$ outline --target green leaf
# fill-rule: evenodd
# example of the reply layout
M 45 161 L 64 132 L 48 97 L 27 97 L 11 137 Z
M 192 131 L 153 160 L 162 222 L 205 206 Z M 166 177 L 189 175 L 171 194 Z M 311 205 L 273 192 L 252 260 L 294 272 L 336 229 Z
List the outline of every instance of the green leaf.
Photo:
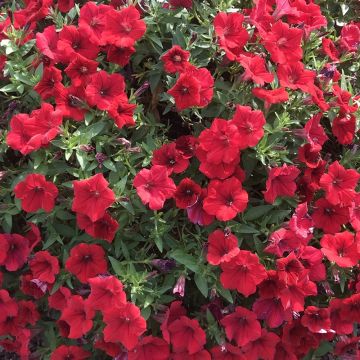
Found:
M 178 249 L 170 253 L 170 258 L 171 257 L 178 262 L 182 264 L 187 268 L 196 273 L 199 272 L 199 267 L 197 263 L 196 259 L 189 254 L 185 253 L 185 251 L 181 249 Z
M 108 257 L 114 271 L 117 275 L 122 276 L 126 273 L 125 269 L 124 268 L 122 264 L 121 266 L 121 262 L 114 258 L 110 256 Z
M 253 207 L 248 209 L 245 213 L 243 217 L 244 220 L 247 221 L 252 221 L 257 219 L 261 217 L 269 212 L 273 209 L 273 206 L 271 205 L 260 205 L 262 206 Z
M 200 274 L 195 274 L 194 279 L 197 286 L 200 291 L 203 295 L 205 297 L 209 296 L 208 295 L 208 284 L 205 278 L 199 275 Z

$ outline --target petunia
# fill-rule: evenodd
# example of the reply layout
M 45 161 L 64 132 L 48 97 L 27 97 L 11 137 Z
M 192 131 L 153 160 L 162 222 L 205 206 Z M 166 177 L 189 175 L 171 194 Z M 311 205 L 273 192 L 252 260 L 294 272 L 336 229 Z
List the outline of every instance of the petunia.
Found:
M 26 238 L 18 234 L 0 234 L 0 265 L 4 266 L 7 271 L 17 271 L 25 264 L 30 253 L 29 243 Z
M 203 207 L 203 201 L 206 197 L 207 193 L 207 189 L 202 189 L 201 193 L 199 195 L 198 199 L 196 203 L 190 207 L 186 209 L 189 220 L 193 223 L 201 226 L 205 226 L 209 225 L 213 222 L 214 218 L 214 215 L 211 215 L 206 212 Z
M 61 71 L 53 66 L 49 66 L 44 68 L 42 78 L 38 84 L 34 86 L 34 90 L 40 95 L 43 100 L 53 97 L 61 90 L 63 86 L 61 82 L 62 80 L 62 76 Z
M 59 360 L 70 359 L 83 360 L 87 359 L 91 356 L 90 352 L 83 349 L 82 347 L 78 346 L 71 345 L 69 346 L 65 345 L 61 345 L 57 348 L 51 353 L 50 360 Z
M 35 253 L 34 257 L 29 261 L 29 266 L 34 278 L 38 279 L 51 284 L 55 282 L 55 277 L 60 271 L 58 259 L 54 256 L 53 256 L 47 251 L 40 251 Z
M 189 165 L 189 160 L 183 157 L 181 153 L 176 149 L 176 145 L 173 141 L 172 143 L 165 144 L 160 147 L 153 152 L 152 164 L 166 167 L 170 176 L 173 172 L 177 174 L 185 171 Z
M 70 62 L 68 66 L 66 67 L 65 72 L 71 80 L 72 85 L 78 87 L 82 85 L 86 86 L 90 75 L 94 74 L 97 70 L 98 63 L 83 56 L 78 53 Z
M 245 81 L 250 80 L 254 81 L 253 82 L 262 86 L 266 83 L 271 83 L 274 79 L 274 75 L 266 69 L 266 64 L 265 59 L 257 55 L 253 56 L 246 56 L 242 55 L 237 58 L 237 60 L 245 70 L 240 79 Z
M 174 196 L 177 208 L 184 209 L 191 207 L 197 202 L 202 191 L 201 187 L 199 185 L 189 178 L 183 178 L 177 187 Z
M 308 328 L 311 332 L 318 333 L 327 333 L 330 329 L 331 323 L 329 315 L 329 308 L 320 308 L 313 306 L 308 306 L 305 310 L 301 320 L 302 325 Z
M 274 360 L 275 348 L 276 344 L 281 340 L 275 333 L 262 329 L 261 332 L 261 336 L 245 345 L 242 350 L 243 350 L 244 356 L 247 360 L 255 360 L 259 359 L 268 360 Z
M 343 145 L 348 145 L 352 143 L 354 139 L 355 135 L 356 127 L 356 117 L 352 114 L 345 114 L 339 113 L 341 114 L 333 119 L 332 126 L 332 134 L 336 137 L 338 142 Z
M 40 209 L 42 209 L 47 212 L 51 212 L 55 205 L 55 201 L 58 195 L 58 190 L 56 186 L 52 182 L 46 181 L 45 176 L 41 174 L 29 174 L 25 179 L 17 184 L 14 189 L 15 197 L 21 200 L 21 205 L 23 210 L 27 212 L 35 212 Z
M 117 127 L 120 129 L 125 126 L 131 126 L 135 125 L 134 112 L 136 108 L 136 104 L 129 103 L 129 100 L 125 94 L 120 94 L 116 99 L 111 105 L 108 111 L 109 116 L 113 119 Z
M 132 350 L 128 354 L 128 360 L 149 360 L 153 359 L 160 360 L 168 360 L 170 355 L 169 345 L 162 339 L 157 337 L 151 336 L 146 336 L 140 340 L 137 346 Z
M 257 87 L 252 89 L 252 94 L 257 97 L 265 101 L 265 108 L 267 109 L 273 104 L 286 102 L 289 98 L 289 95 L 287 91 L 282 87 L 271 90 L 267 90 L 262 88 Z
M 179 72 L 180 73 L 185 71 L 188 66 L 189 62 L 188 61 L 190 57 L 190 52 L 183 50 L 180 46 L 176 45 L 175 45 L 160 57 L 162 61 L 164 66 L 164 70 L 168 73 L 175 73 Z
M 68 301 L 72 296 L 71 291 L 67 287 L 61 286 L 58 290 L 48 297 L 48 306 L 52 308 L 61 311 L 67 307 L 67 303 Z

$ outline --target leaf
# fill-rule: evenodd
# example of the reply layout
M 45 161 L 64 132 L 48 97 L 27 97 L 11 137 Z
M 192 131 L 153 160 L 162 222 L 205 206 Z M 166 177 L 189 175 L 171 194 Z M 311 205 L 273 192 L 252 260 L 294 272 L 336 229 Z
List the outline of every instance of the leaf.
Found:
M 231 293 L 228 289 L 224 289 L 221 285 L 217 288 L 218 293 L 228 301 L 228 302 L 233 303 L 234 303 L 234 301 L 232 297 Z
M 121 262 L 114 258 L 110 256 L 108 258 L 111 264 L 114 271 L 117 275 L 122 276 L 124 275 L 125 271 L 124 267 L 121 264 Z
M 252 221 L 257 219 L 261 217 L 269 212 L 273 209 L 273 206 L 271 205 L 260 205 L 262 206 L 258 206 L 250 208 L 246 211 L 243 217 L 244 220 L 247 221 Z
M 199 272 L 199 267 L 197 264 L 197 262 L 194 257 L 193 257 L 189 254 L 185 253 L 185 251 L 181 249 L 178 249 L 170 253 L 170 258 L 171 257 L 178 262 L 182 264 L 187 268 L 196 273 Z
M 233 232 L 237 233 L 248 234 L 255 234 L 259 233 L 259 231 L 253 227 L 250 226 L 245 224 L 240 224 L 232 227 Z
M 200 274 L 195 274 L 194 279 L 195 282 L 198 288 L 205 298 L 206 297 L 208 296 L 208 284 L 205 278 L 199 275 Z

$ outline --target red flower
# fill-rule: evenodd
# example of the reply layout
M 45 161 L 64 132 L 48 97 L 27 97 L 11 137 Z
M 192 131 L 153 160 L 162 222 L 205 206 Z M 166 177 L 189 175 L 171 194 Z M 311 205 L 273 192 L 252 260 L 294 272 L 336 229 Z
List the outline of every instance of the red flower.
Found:
M 323 51 L 332 61 L 337 62 L 339 61 L 340 54 L 338 50 L 332 40 L 327 38 L 322 38 L 322 49 Z
M 175 45 L 163 55 L 162 54 L 161 59 L 163 62 L 165 71 L 168 73 L 174 73 L 179 72 L 181 73 L 185 71 L 189 64 L 190 52 L 183 50 L 180 46 L 176 45 Z
M 317 168 L 321 162 L 322 161 L 320 152 L 321 148 L 317 146 L 314 146 L 310 144 L 304 144 L 299 148 L 298 153 L 298 157 L 299 161 L 303 162 L 308 168 Z
M 302 57 L 302 53 L 301 42 L 303 34 L 303 30 L 296 28 L 292 28 L 287 24 L 279 20 L 272 26 L 271 31 L 263 34 L 262 35 L 264 46 L 271 56 L 271 60 L 279 64 L 284 64 L 299 61 Z
M 332 329 L 339 335 L 351 334 L 353 331 L 353 321 L 345 318 L 343 315 L 344 304 L 343 303 L 343 299 L 339 299 L 333 298 L 330 302 L 329 306 L 331 325 L 331 329 Z
M 73 87 L 75 86 L 66 87 L 62 86 L 55 95 L 55 101 L 57 106 L 57 110 L 61 111 L 62 115 L 66 117 L 70 118 L 76 121 L 80 121 L 84 120 L 84 117 L 87 111 L 85 108 L 86 104 L 84 100 L 85 96 L 84 87 Z
M 20 182 L 15 186 L 14 191 L 16 198 L 21 199 L 22 209 L 27 212 L 35 212 L 40 209 L 42 209 L 47 212 L 51 212 L 55 204 L 55 200 L 58 195 L 58 190 L 56 186 L 51 182 L 46 181 L 45 176 L 41 174 L 29 174 L 24 180 Z
M 169 345 L 162 339 L 156 337 L 150 336 L 146 336 L 140 340 L 137 346 L 133 350 L 128 353 L 128 360 L 168 360 L 170 355 Z
M 89 84 L 86 86 L 85 92 L 87 100 L 91 106 L 97 106 L 98 109 L 103 110 L 109 110 L 116 102 L 116 98 L 124 93 L 125 87 L 125 82 L 123 76 L 117 73 L 109 74 L 105 71 L 102 70 L 90 76 Z
M 204 210 L 203 205 L 203 201 L 206 197 L 207 195 L 207 191 L 206 189 L 202 189 L 202 190 L 197 201 L 193 206 L 189 207 L 186 209 L 189 220 L 193 223 L 202 226 L 206 226 L 212 223 L 214 219 L 214 216 L 209 214 Z
M 276 262 L 278 274 L 279 279 L 285 283 L 290 285 L 295 283 L 306 276 L 308 272 L 304 267 L 300 261 L 292 251 L 288 256 L 277 260 Z
M 309 275 L 309 280 L 317 282 L 320 281 L 324 281 L 326 278 L 326 270 L 325 266 L 322 262 L 323 258 L 323 254 L 320 249 L 315 248 L 311 246 L 305 246 L 298 252 L 298 257 L 305 269 L 309 270 L 308 277 Z
M 61 82 L 62 78 L 61 71 L 53 66 L 49 66 L 44 68 L 42 78 L 40 82 L 35 86 L 34 85 L 34 90 L 40 95 L 43 100 L 50 98 L 56 95 L 57 92 L 61 91 L 62 87 L 63 87 Z
M 192 0 L 168 0 L 169 3 L 172 7 L 177 8 L 181 8 L 181 7 L 189 9 L 192 7 Z
M 246 209 L 248 201 L 248 195 L 246 191 L 242 189 L 242 184 L 236 177 L 232 177 L 223 181 L 217 180 L 212 180 L 208 187 L 208 192 L 207 196 L 204 200 L 204 209 L 208 214 L 215 215 L 218 220 L 223 221 L 227 221 L 233 219 L 238 213 L 242 212 Z
M 208 243 L 207 261 L 212 265 L 219 265 L 220 263 L 227 262 L 237 255 L 240 250 L 238 246 L 238 240 L 233 234 L 229 233 L 229 234 L 224 231 L 220 230 L 216 230 L 210 234 L 208 238 Z
M 225 329 L 226 336 L 230 341 L 234 340 L 238 346 L 242 347 L 252 341 L 260 337 L 261 335 L 261 326 L 259 322 L 255 313 L 243 307 L 237 306 L 234 313 L 226 316 L 221 320 L 221 324 Z
M 24 237 L 20 235 L 16 234 L 0 234 L 0 265 L 5 266 L 7 271 L 16 271 L 22 267 L 25 263 L 30 253 L 29 244 L 28 240 Z
M 127 350 L 131 350 L 135 348 L 139 341 L 139 336 L 143 334 L 146 330 L 146 322 L 140 313 L 140 308 L 129 302 L 117 307 L 109 308 L 104 314 L 103 320 L 106 325 L 103 331 L 105 341 L 114 342 L 120 342 Z
M 214 79 L 211 74 L 209 70 L 205 68 L 198 68 L 189 66 L 188 70 L 191 76 L 193 76 L 200 84 L 200 98 L 199 102 L 196 106 L 200 107 L 201 108 L 206 106 L 211 102 L 213 95 Z
M 332 132 L 337 139 L 339 143 L 343 145 L 347 145 L 352 143 L 355 135 L 356 127 L 356 117 L 352 114 L 341 114 L 334 118 L 332 125 Z
M 70 255 L 65 264 L 65 268 L 70 272 L 76 276 L 82 283 L 88 282 L 88 279 L 94 277 L 107 271 L 107 263 L 105 259 L 105 253 L 102 247 L 98 245 L 81 243 L 73 247 L 70 252 Z
M 263 251 L 275 255 L 279 257 L 283 256 L 284 252 L 289 252 L 294 250 L 300 246 L 300 241 L 293 231 L 283 228 L 279 228 L 281 229 L 277 230 L 270 235 L 268 240 L 269 244 Z
M 263 126 L 264 126 L 266 122 L 263 113 L 259 110 L 252 110 L 250 107 L 237 105 L 236 110 L 233 116 L 231 123 L 236 126 L 240 135 L 240 142 L 239 140 L 240 149 L 244 149 L 248 147 L 252 147 L 256 146 L 264 134 Z
M 354 52 L 358 51 L 359 47 L 360 39 L 360 29 L 358 25 L 350 23 L 351 24 L 346 24 L 342 29 L 341 31 L 340 44 L 342 48 L 349 52 Z
M 189 165 L 189 160 L 183 157 L 181 153 L 176 149 L 176 145 L 173 141 L 172 143 L 162 145 L 159 149 L 157 149 L 153 152 L 152 165 L 160 165 L 166 167 L 169 175 L 173 173 L 181 173 L 185 171 Z
M 222 162 L 227 163 L 231 163 L 235 160 L 238 159 L 241 141 L 240 133 L 236 125 L 229 121 L 222 119 L 216 118 L 209 129 L 202 131 L 198 139 L 200 148 L 206 152 L 206 161 L 213 164 L 217 165 Z
M 320 242 L 322 249 L 321 249 L 324 254 L 330 261 L 335 262 L 338 266 L 343 267 L 350 267 L 354 266 L 359 263 L 360 258 L 360 254 L 358 251 L 358 246 L 352 233 L 346 231 L 341 233 L 337 233 L 333 235 L 327 234 L 323 236 Z
M 115 202 L 115 195 L 113 191 L 108 188 L 108 183 L 101 172 L 85 180 L 77 180 L 73 182 L 74 192 L 74 198 L 72 206 L 73 211 L 86 215 L 94 222 L 104 217 L 107 208 L 108 208 Z
M 107 213 L 101 218 L 94 222 L 85 214 L 77 213 L 77 224 L 80 229 L 85 231 L 89 235 L 95 238 L 102 239 L 110 243 L 112 242 L 119 227 L 118 222 L 114 219 Z
M 110 45 L 108 49 L 107 55 L 107 59 L 109 62 L 117 64 L 123 67 L 128 64 L 133 53 L 135 53 L 135 49 L 133 46 L 117 45 L 119 46 L 114 45 Z
M 149 169 L 143 169 L 136 175 L 134 179 L 133 184 L 137 191 L 138 195 L 141 199 L 144 204 L 149 204 L 150 209 L 154 210 L 158 210 L 162 208 L 166 199 L 173 197 L 176 190 L 176 186 L 173 181 L 168 175 L 167 168 L 163 166 L 158 165 L 154 165 Z
M 73 25 L 68 26 L 64 26 L 59 33 L 58 50 L 61 55 L 61 58 L 64 63 L 69 63 L 78 53 L 88 59 L 96 59 L 99 51 L 98 43 L 94 41 L 91 36 L 91 32 L 85 27 L 77 27 Z
M 91 288 L 91 292 L 88 298 L 89 307 L 90 306 L 97 310 L 101 310 L 102 312 L 106 312 L 109 307 L 113 308 L 119 306 L 126 303 L 126 295 L 123 289 L 123 285 L 120 280 L 113 276 L 100 276 L 88 279 Z
M 289 98 L 289 94 L 287 92 L 283 87 L 271 90 L 267 90 L 262 88 L 257 87 L 252 89 L 252 94 L 257 97 L 263 100 L 264 100 L 266 109 L 270 107 L 272 103 L 273 104 L 286 102 Z
M 197 106 L 200 102 L 200 93 L 201 85 L 199 81 L 188 71 L 185 72 L 180 74 L 180 75 L 174 86 L 168 90 L 168 94 L 174 97 L 176 106 L 176 108 L 180 111 L 190 107 Z
M 265 59 L 257 55 L 253 56 L 246 56 L 240 55 L 237 60 L 241 65 L 245 71 L 241 77 L 243 81 L 252 80 L 253 82 L 262 86 L 266 83 L 271 83 L 274 79 L 274 75 L 267 70 L 266 65 Z
M 170 343 L 170 335 L 168 329 L 169 325 L 173 322 L 181 317 L 186 315 L 186 311 L 182 305 L 183 304 L 179 301 L 173 301 L 170 305 L 165 314 L 160 329 L 161 327 L 162 335 L 166 342 Z
M 58 51 L 57 47 L 58 39 L 58 34 L 54 25 L 50 25 L 52 26 L 47 26 L 42 33 L 38 32 L 36 34 L 36 45 L 38 49 L 42 54 L 55 63 L 58 61 Z
M 211 353 L 213 358 L 213 360 L 245 360 L 242 354 L 242 353 L 241 349 L 232 345 L 228 343 L 223 343 L 225 344 L 219 345 L 211 349 Z
M 70 11 L 74 6 L 74 0 L 58 0 L 58 8 L 61 12 L 66 13 Z
M 352 205 L 349 210 L 350 214 L 350 222 L 355 231 L 360 232 L 360 193 L 356 193 L 353 199 Z
M 55 282 L 55 277 L 59 272 L 59 264 L 58 260 L 55 256 L 51 256 L 51 254 L 47 251 L 40 251 L 35 254 L 34 258 L 29 261 L 29 266 L 34 278 L 38 279 L 51 284 Z
M 132 45 L 144 35 L 146 30 L 146 26 L 144 21 L 140 19 L 140 14 L 137 9 L 133 6 L 129 6 L 118 11 L 112 9 L 105 13 L 105 21 L 106 27 L 102 35 L 102 36 L 107 43 L 117 45 L 115 46 L 128 45 L 126 46 Z
M 91 355 L 91 353 L 78 346 L 70 346 L 62 345 L 55 349 L 52 353 L 50 359 L 51 360 L 63 360 L 70 359 L 83 360 L 88 359 Z
M 174 194 L 174 198 L 176 202 L 176 206 L 181 209 L 185 209 L 194 205 L 198 200 L 202 190 L 201 187 L 189 178 L 184 178 L 178 185 Z
M 346 169 L 336 161 L 330 165 L 328 169 L 328 173 L 323 175 L 320 180 L 320 186 L 325 190 L 326 194 L 325 196 L 328 201 L 334 205 L 339 204 L 342 206 L 346 206 L 351 204 L 353 199 L 355 195 L 355 188 L 360 178 L 360 174 L 356 170 L 352 169 Z
M 92 329 L 93 325 L 93 319 L 95 315 L 94 309 L 89 306 L 88 301 L 83 299 L 80 295 L 74 295 L 69 300 L 66 306 L 61 315 L 60 320 L 65 321 L 69 325 L 70 329 L 68 336 L 68 338 L 72 339 L 76 339 L 81 337 L 87 333 Z
M 198 320 L 189 318 L 185 316 L 181 316 L 180 318 L 174 321 L 170 324 L 168 328 L 170 333 L 170 340 L 172 345 L 175 352 L 187 351 L 190 355 L 194 354 L 202 349 L 206 342 L 206 335 L 203 329 L 199 326 Z
M 61 311 L 67 307 L 67 303 L 68 301 L 72 296 L 71 292 L 68 288 L 61 286 L 57 291 L 48 297 L 48 303 L 51 308 Z
M 135 104 L 130 103 L 126 95 L 122 94 L 123 95 L 118 96 L 116 100 L 111 105 L 108 111 L 109 116 L 114 119 L 116 126 L 120 129 L 126 125 L 131 126 L 135 125 L 134 116 L 134 112 L 136 108 Z
M 312 215 L 314 222 L 315 227 L 322 229 L 326 233 L 336 233 L 340 231 L 342 225 L 348 223 L 349 219 L 349 207 L 341 207 L 338 205 L 332 205 L 328 200 L 321 198 L 315 202 L 314 207 L 314 211 Z
M 219 40 L 220 47 L 225 50 L 227 56 L 230 60 L 234 60 L 233 52 L 237 53 L 239 48 L 241 50 L 248 40 L 249 36 L 245 28 L 243 28 L 243 24 L 244 16 L 239 13 L 228 13 L 221 12 L 216 15 L 214 20 L 214 24 L 215 32 Z
M 18 313 L 18 304 L 15 300 L 10 297 L 8 291 L 4 289 L 0 289 L 0 321 L 4 321 L 8 316 L 16 317 Z
M 312 332 L 317 333 L 327 333 L 330 329 L 331 323 L 329 315 L 329 308 L 318 308 L 314 306 L 308 306 L 305 310 L 303 315 L 301 319 L 301 324 L 306 327 Z
M 123 349 L 120 343 L 107 342 L 102 339 L 102 337 L 101 337 L 95 341 L 94 346 L 95 349 L 99 349 L 103 351 L 108 355 L 112 357 L 115 357 L 123 353 Z
M 266 270 L 262 264 L 260 264 L 259 259 L 257 255 L 245 250 L 240 250 L 237 255 L 229 260 L 231 261 L 221 263 L 222 273 L 220 277 L 221 284 L 227 289 L 235 289 L 246 297 L 256 292 L 256 286 L 262 282 L 267 276 Z
M 189 354 L 188 352 L 182 352 L 170 354 L 172 355 L 171 360 L 211 360 L 211 356 L 209 352 L 205 350 L 201 350 L 193 354 Z M 173 1 L 189 1 L 187 0 L 170 0 Z
M 260 359 L 267 360 L 272 360 L 276 358 L 274 358 L 276 345 L 280 340 L 280 339 L 275 333 L 269 332 L 263 328 L 261 332 L 261 337 L 258 338 L 245 345 L 243 349 L 244 357 L 248 360 L 256 360 Z
M 71 80 L 72 86 L 78 87 L 82 85 L 86 85 L 90 75 L 96 73 L 98 64 L 97 62 L 89 59 L 79 54 L 77 54 L 71 61 L 65 70 L 65 72 Z
M 295 181 L 301 171 L 294 166 L 289 166 L 285 164 L 281 167 L 271 168 L 266 183 L 266 190 L 264 193 L 264 199 L 269 203 L 274 203 L 277 197 L 282 196 L 288 196 L 293 197 L 297 187 Z

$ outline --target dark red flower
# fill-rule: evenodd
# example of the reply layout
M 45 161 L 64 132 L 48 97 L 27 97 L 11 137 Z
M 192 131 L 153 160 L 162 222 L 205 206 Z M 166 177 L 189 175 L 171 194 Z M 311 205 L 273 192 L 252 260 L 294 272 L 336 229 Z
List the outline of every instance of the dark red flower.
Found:
M 7 271 L 16 271 L 22 267 L 25 264 L 30 253 L 29 243 L 26 238 L 18 234 L 0 234 L 0 265 L 5 266 Z
M 181 7 L 189 9 L 192 7 L 192 0 L 168 0 L 169 3 L 172 7 L 177 8 L 181 8 Z
M 166 199 L 173 197 L 176 190 L 176 186 L 171 178 L 169 178 L 167 168 L 163 166 L 158 165 L 154 165 L 149 169 L 142 169 L 135 177 L 133 183 L 134 187 L 135 187 L 140 198 L 144 204 L 149 204 L 150 209 L 154 210 L 158 210 L 162 208 Z
M 82 86 L 86 86 L 90 75 L 96 73 L 98 64 L 97 62 L 89 59 L 79 54 L 77 54 L 70 62 L 65 71 L 65 72 L 71 80 L 72 85 L 76 87 Z
M 204 210 L 211 215 L 215 215 L 218 220 L 223 221 L 227 221 L 233 219 L 237 214 L 242 212 L 246 209 L 248 201 L 248 196 L 247 191 L 243 190 L 241 182 L 235 177 L 232 177 L 223 181 L 217 180 L 213 180 L 209 183 L 207 196 L 204 200 Z
M 276 262 L 279 279 L 285 282 L 285 284 L 291 284 L 295 283 L 300 279 L 305 278 L 308 272 L 304 267 L 300 261 L 292 251 L 288 256 L 277 260 Z
M 18 313 L 18 303 L 12 298 L 10 296 L 7 290 L 3 289 L 0 289 L 0 320 L 3 321 L 9 316 L 16 317 Z
M 123 285 L 120 280 L 113 276 L 99 276 L 92 278 L 88 279 L 91 289 L 90 295 L 88 298 L 89 307 L 90 306 L 97 310 L 101 310 L 102 312 L 106 312 L 111 306 L 111 308 L 119 306 L 126 303 L 126 295 L 123 289 Z
M 99 349 L 103 351 L 108 355 L 112 357 L 120 356 L 123 354 L 123 350 L 122 345 L 119 344 L 121 343 L 108 342 L 104 341 L 102 337 L 101 337 L 95 341 L 94 346 L 95 349 Z
M 161 57 L 162 63 L 163 61 L 164 68 L 167 73 L 174 73 L 179 72 L 181 73 L 185 71 L 189 64 L 190 52 L 183 50 L 180 46 L 176 45 L 175 45 L 163 55 Z
M 40 251 L 35 253 L 34 257 L 29 261 L 29 266 L 32 273 L 33 277 L 40 280 L 51 284 L 55 282 L 55 277 L 59 272 L 59 263 L 57 257 L 53 256 L 47 251 Z
M 39 51 L 45 56 L 51 60 L 55 63 L 58 61 L 58 50 L 57 45 L 59 36 L 54 25 L 50 25 L 52 26 L 47 26 L 42 33 L 37 31 L 36 36 L 36 45 Z
M 88 301 L 83 299 L 80 295 L 73 295 L 68 301 L 67 306 L 63 310 L 61 315 L 60 320 L 64 321 L 70 326 L 70 331 L 67 337 L 71 339 L 76 339 L 81 337 L 87 333 L 92 329 L 93 325 L 93 319 L 95 315 L 95 310 L 89 306 Z
M 137 346 L 132 350 L 128 354 L 128 360 L 168 360 L 170 355 L 169 345 L 162 339 L 156 337 L 150 336 L 146 336 L 140 340 Z
M 72 296 L 71 291 L 67 288 L 63 286 L 61 286 L 57 291 L 48 297 L 48 303 L 51 308 L 61 311 L 67 307 L 67 303 L 68 301 Z
M 89 278 L 94 277 L 107 271 L 107 263 L 105 257 L 105 253 L 102 247 L 94 244 L 89 244 L 81 243 L 76 245 L 71 249 L 69 258 L 66 260 L 65 267 L 68 271 L 75 275 L 82 283 L 87 283 Z
M 356 128 L 356 117 L 352 114 L 341 114 L 334 118 L 332 125 L 332 132 L 337 139 L 339 143 L 343 145 L 347 145 L 352 143 L 354 139 Z
M 277 230 L 270 235 L 268 240 L 269 244 L 264 250 L 265 252 L 276 255 L 276 256 L 281 257 L 283 256 L 284 252 L 289 252 L 294 250 L 298 248 L 301 244 L 300 240 L 293 231 L 283 228 L 279 228 L 281 229 Z
M 331 39 L 326 38 L 322 38 L 322 49 L 323 51 L 332 61 L 337 62 L 339 61 L 340 53 Z
M 120 129 L 125 126 L 131 126 L 135 125 L 134 112 L 136 108 L 136 104 L 129 103 L 129 100 L 125 94 L 121 94 L 123 95 L 118 96 L 116 100 L 111 105 L 108 111 L 109 116 L 113 119 L 117 127 Z
M 58 195 L 58 189 L 52 182 L 46 181 L 45 176 L 41 174 L 29 174 L 25 179 L 17 184 L 14 189 L 15 197 L 21 200 L 21 205 L 23 210 L 27 212 L 35 212 L 40 209 L 42 209 L 47 212 L 51 212 L 55 205 L 55 201 Z
M 261 335 L 261 326 L 259 322 L 255 313 L 243 307 L 237 306 L 234 313 L 226 316 L 221 320 L 221 324 L 225 329 L 226 336 L 230 341 L 234 340 L 238 346 L 242 347 L 252 341 L 260 337 Z
M 85 180 L 77 180 L 73 182 L 74 192 L 74 198 L 72 206 L 73 211 L 86 215 L 94 222 L 104 217 L 107 209 L 115 202 L 115 195 L 113 191 L 108 188 L 109 183 L 108 183 L 101 172 Z
M 332 298 L 330 302 L 329 306 L 331 325 L 331 329 L 332 329 L 339 335 L 351 334 L 353 331 L 353 321 L 345 318 L 343 315 L 344 304 L 343 303 L 343 299 Z
M 329 313 L 329 308 L 320 308 L 313 306 L 308 306 L 305 310 L 303 315 L 301 319 L 301 324 L 306 327 L 312 332 L 317 333 L 325 333 L 329 332 L 331 324 Z
M 184 178 L 178 185 L 174 194 L 174 198 L 176 202 L 176 206 L 181 209 L 185 209 L 194 205 L 198 200 L 202 190 L 201 187 L 189 178 Z
M 42 78 L 38 84 L 34 86 L 34 90 L 40 95 L 43 100 L 53 97 L 61 90 L 63 86 L 61 82 L 62 80 L 62 76 L 61 71 L 53 66 L 49 66 L 44 68 Z
M 197 319 L 191 319 L 185 316 L 181 316 L 180 318 L 174 321 L 170 324 L 168 328 L 170 335 L 170 341 L 173 347 L 173 350 L 176 352 L 186 351 L 191 355 L 203 349 L 206 342 L 206 335 L 204 331 L 200 326 Z
M 221 263 L 226 262 L 230 260 L 238 254 L 239 250 L 238 239 L 233 234 L 229 233 L 229 234 L 221 230 L 216 230 L 210 234 L 208 238 L 208 244 L 207 261 L 212 265 L 218 265 Z
M 175 173 L 181 173 L 185 171 L 189 165 L 189 160 L 183 157 L 181 153 L 176 149 L 176 144 L 173 142 L 166 144 L 162 145 L 159 149 L 156 149 L 153 153 L 152 164 L 161 166 L 166 167 L 169 175 L 174 172 Z
M 227 262 L 224 262 L 220 264 L 222 271 L 220 278 L 221 283 L 225 289 L 235 289 L 246 297 L 256 292 L 256 286 L 262 282 L 267 276 L 266 270 L 262 264 L 260 264 L 258 256 L 246 250 L 240 250 L 236 256 L 232 258 Z
M 274 203 L 277 197 L 282 196 L 288 196 L 293 197 L 295 194 L 297 186 L 296 185 L 295 180 L 298 176 L 300 174 L 300 170 L 295 167 L 295 166 L 284 164 L 280 167 L 271 168 L 269 172 L 268 178 L 266 182 L 266 190 L 264 193 L 264 199 L 270 203 Z
M 213 360 L 245 360 L 245 358 L 243 357 L 241 349 L 232 345 L 228 343 L 223 343 L 225 344 L 219 345 L 211 349 L 211 353 L 213 358 Z
M 189 207 L 186 209 L 189 220 L 193 223 L 202 226 L 206 226 L 212 223 L 214 219 L 214 216 L 209 214 L 204 210 L 203 205 L 203 201 L 206 197 L 207 195 L 207 191 L 206 189 L 202 189 L 201 193 L 197 201 L 193 206 Z
M 123 67 L 129 63 L 131 56 L 135 53 L 135 49 L 133 46 L 119 45 L 110 45 L 108 48 L 107 55 L 107 59 L 109 62 L 117 64 Z
M 61 12 L 66 13 L 70 11 L 74 6 L 74 0 L 58 0 L 58 8 Z
M 263 329 L 261 331 L 261 336 L 245 345 L 243 349 L 244 357 L 248 360 L 256 360 L 260 359 L 267 360 L 272 360 L 276 358 L 274 358 L 276 345 L 281 339 L 274 333 Z
M 53 351 L 50 357 L 50 360 L 66 360 L 70 359 L 83 360 L 88 359 L 91 355 L 91 353 L 78 346 L 76 346 L 70 345 L 72 346 L 61 345 Z
M 106 325 L 103 331 L 105 341 L 115 342 L 119 342 L 128 350 L 134 349 L 137 345 L 139 341 L 139 337 L 146 331 L 146 320 L 141 316 L 139 308 L 130 302 L 129 302 L 120 306 L 110 308 L 104 313 L 103 320 Z

